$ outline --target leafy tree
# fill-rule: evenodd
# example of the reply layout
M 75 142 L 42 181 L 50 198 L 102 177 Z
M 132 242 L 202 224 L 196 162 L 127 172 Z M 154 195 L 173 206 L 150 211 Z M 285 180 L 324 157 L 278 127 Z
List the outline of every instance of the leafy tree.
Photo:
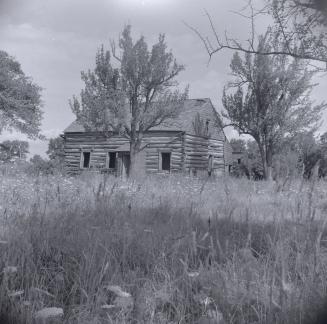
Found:
M 264 178 L 264 173 L 262 161 L 259 148 L 257 142 L 252 140 L 248 140 L 246 146 L 246 153 L 244 161 L 243 161 L 249 172 L 252 178 L 256 180 L 260 180 Z
M 322 177 L 326 177 L 327 175 L 327 132 L 325 132 L 325 133 L 321 135 L 319 143 L 321 152 L 321 159 L 320 164 L 319 175 Z
M 234 139 L 234 138 L 230 140 L 230 143 L 232 147 L 233 151 L 238 152 L 246 152 L 246 141 L 242 139 Z
M 303 61 L 295 60 L 290 61 L 286 56 L 278 55 L 270 56 L 245 54 L 243 60 L 238 53 L 235 53 L 231 63 L 231 68 L 234 79 L 224 91 L 223 96 L 223 104 L 226 111 L 223 116 L 230 121 L 226 126 L 232 126 L 238 130 L 240 134 L 246 134 L 252 136 L 259 148 L 265 179 L 272 179 L 273 154 L 277 153 L 284 136 L 316 128 L 320 119 L 322 110 L 326 107 L 324 103 L 314 106 L 308 95 L 314 86 L 310 83 L 313 73 L 305 69 Z M 258 51 L 272 48 L 271 40 L 268 35 L 260 38 Z M 233 93 L 227 93 L 230 89 L 236 89 Z
M 279 39 L 282 46 L 280 50 L 291 56 L 301 58 L 327 63 L 327 39 L 325 31 L 325 27 L 327 26 L 327 5 L 325 0 L 269 0 L 268 2 L 270 11 L 275 21 L 275 25 L 273 31 Z
M 0 51 L 0 132 L 6 129 L 9 130 L 17 130 L 28 135 L 29 137 L 34 138 L 39 135 L 42 115 L 41 106 L 41 98 L 40 96 L 41 88 L 31 81 L 32 80 L 24 74 L 19 63 L 14 58 L 10 56 L 4 51 Z
M 118 43 L 120 54 L 116 53 L 116 45 L 112 41 L 112 54 L 118 62 L 118 67 L 114 68 L 111 59 L 111 54 L 102 47 L 96 54 L 96 66 L 94 71 L 82 72 L 82 78 L 86 87 L 82 90 L 80 101 L 75 96 L 71 102 L 71 107 L 77 118 L 87 129 L 103 131 L 107 133 L 118 132 L 129 139 L 130 143 L 131 174 L 133 174 L 137 155 L 142 148 L 141 144 L 144 133 L 154 127 L 167 122 L 178 115 L 185 99 L 187 98 L 187 89 L 182 92 L 176 89 L 177 84 L 175 77 L 185 68 L 177 63 L 172 53 L 168 51 L 164 35 L 161 35 L 150 51 L 143 36 L 134 42 L 131 35 L 131 26 L 127 25 L 124 29 Z
M 48 148 L 47 152 L 46 152 L 50 160 L 55 161 L 61 164 L 63 164 L 65 159 L 64 142 L 63 138 L 59 136 L 55 138 L 51 138 L 49 141 Z
M 25 141 L 15 140 L 12 141 L 8 140 L 1 143 L 0 144 L 0 160 L 4 162 L 9 162 L 13 161 L 17 159 L 26 159 L 26 157 L 29 152 L 29 143 Z
M 47 160 L 43 158 L 39 155 L 34 155 L 30 160 L 30 165 L 26 172 L 28 172 L 32 175 L 43 175 L 54 174 L 54 173 L 56 169 L 53 162 L 51 160 Z
M 246 176 L 247 178 L 251 178 L 255 180 L 259 180 L 263 179 L 263 171 L 261 158 L 257 143 L 253 140 L 246 141 L 242 139 L 232 139 L 230 142 L 232 146 L 234 151 L 238 152 L 242 152 L 241 163 L 233 162 L 231 173 L 234 176 L 238 177 L 242 177 Z

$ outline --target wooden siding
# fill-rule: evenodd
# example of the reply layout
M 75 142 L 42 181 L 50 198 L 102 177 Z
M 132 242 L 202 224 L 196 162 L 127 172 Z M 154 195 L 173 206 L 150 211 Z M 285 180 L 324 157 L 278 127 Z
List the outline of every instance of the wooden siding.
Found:
M 213 159 L 212 168 L 214 173 L 218 174 L 224 172 L 224 151 L 223 149 L 224 145 L 223 141 L 219 140 L 206 138 L 188 134 L 184 134 L 184 168 L 186 172 L 190 171 L 201 170 L 207 170 L 208 168 L 209 156 L 212 155 Z
M 229 168 L 233 163 L 233 150 L 231 145 L 227 139 L 226 139 L 224 143 L 224 149 L 225 167 L 227 172 Z
M 171 172 L 177 172 L 182 171 L 182 157 L 183 153 L 182 138 L 182 133 L 176 133 L 170 134 L 166 132 L 161 133 L 152 133 L 145 135 L 144 139 L 144 143 L 146 146 L 145 150 L 146 154 L 146 171 L 152 173 L 159 172 L 160 168 L 159 163 L 159 157 L 162 152 L 167 152 L 171 153 L 171 166 L 170 168 Z
M 171 153 L 171 159 L 170 172 L 188 172 L 197 170 L 207 171 L 209 156 L 213 156 L 213 164 L 212 162 L 213 173 L 221 173 L 225 171 L 224 154 L 224 141 L 215 139 L 210 139 L 180 132 L 157 131 L 159 132 L 150 132 L 144 135 L 142 143 L 143 150 L 138 154 L 143 158 L 140 158 L 137 166 L 141 172 L 154 173 L 160 172 L 160 155 L 163 151 Z M 75 174 L 81 172 L 81 152 L 86 151 L 91 152 L 90 165 L 90 170 L 106 170 L 108 151 L 113 152 L 122 146 L 128 147 L 129 142 L 127 138 L 116 135 L 107 138 L 100 133 L 65 133 L 65 162 L 68 173 Z
M 90 169 L 105 169 L 107 161 L 107 156 L 109 151 L 114 151 L 125 144 L 129 144 L 128 139 L 117 135 L 107 138 L 101 134 L 91 133 L 65 133 L 65 163 L 67 172 L 73 174 L 80 173 L 82 169 L 80 168 L 81 162 L 81 152 L 86 151 L 91 151 Z M 138 162 L 138 167 L 141 168 L 147 172 L 159 172 L 159 156 L 160 152 L 171 152 L 171 172 L 177 172 L 182 170 L 182 137 L 180 132 L 156 132 L 151 133 L 145 134 L 141 146 L 145 148 L 139 153 L 139 157 L 143 157 Z
M 94 133 L 65 133 L 65 162 L 66 170 L 70 173 L 79 173 L 81 170 L 80 166 L 81 156 L 81 151 L 91 151 L 90 169 L 100 169 L 105 167 L 108 151 L 113 151 L 119 147 L 130 142 L 126 138 L 116 135 L 108 138 L 100 134 Z
M 223 173 L 225 172 L 225 168 L 224 151 L 224 142 L 220 140 L 210 139 L 209 140 L 209 155 L 212 155 L 214 158 L 214 163 L 213 165 L 214 173 L 218 174 Z

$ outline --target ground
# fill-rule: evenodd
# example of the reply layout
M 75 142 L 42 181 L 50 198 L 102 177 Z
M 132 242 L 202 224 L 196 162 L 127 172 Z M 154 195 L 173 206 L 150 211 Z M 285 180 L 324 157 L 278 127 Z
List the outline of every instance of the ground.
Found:
M 63 323 L 307 323 L 314 323 L 325 300 L 327 277 L 327 252 L 325 222 L 327 206 L 327 183 L 323 181 L 301 181 L 297 179 L 286 179 L 276 182 L 257 182 L 227 177 L 211 179 L 197 179 L 179 175 L 150 177 L 135 181 L 121 181 L 117 178 L 88 173 L 78 177 L 52 176 L 31 177 L 17 171 L 6 170 L 0 180 L 0 215 L 1 225 L 0 250 L 0 268 L 3 274 L 0 278 L 0 323 L 32 323 L 37 315 L 55 311 Z

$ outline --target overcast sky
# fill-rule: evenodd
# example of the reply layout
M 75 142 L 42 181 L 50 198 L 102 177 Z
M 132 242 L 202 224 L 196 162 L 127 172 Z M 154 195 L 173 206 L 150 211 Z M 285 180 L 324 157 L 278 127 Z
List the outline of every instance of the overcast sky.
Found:
M 80 78 L 80 72 L 94 67 L 94 59 L 97 48 L 103 43 L 108 49 L 110 39 L 116 39 L 126 23 L 131 23 L 135 37 L 143 35 L 151 45 L 156 40 L 159 33 L 165 33 L 168 44 L 179 62 L 185 65 L 186 69 L 178 78 L 181 86 L 190 85 L 190 98 L 211 98 L 218 111 L 221 111 L 221 96 L 223 87 L 230 78 L 229 65 L 232 53 L 228 51 L 222 52 L 214 57 L 208 66 L 208 56 L 198 37 L 183 24 L 183 20 L 205 33 L 210 34 L 208 22 L 204 14 L 204 8 L 213 16 L 217 30 L 223 35 L 227 30 L 230 35 L 242 40 L 247 38 L 250 30 L 248 21 L 232 12 L 241 9 L 245 4 L 245 0 L 44 0 L 0 0 L 0 49 L 6 51 L 20 62 L 25 73 L 33 78 L 35 82 L 43 88 L 44 114 L 42 129 L 46 136 L 55 137 L 75 119 L 67 102 L 74 94 L 78 95 L 83 85 Z M 326 100 L 327 78 L 326 74 L 317 81 L 321 84 L 314 90 L 314 98 L 318 101 Z M 31 153 L 44 154 L 47 144 L 39 142 L 31 143 Z M 258 21 L 257 33 L 264 33 L 265 25 L 264 21 Z M 21 137 L 16 134 L 3 134 L 0 139 Z M 326 131 L 326 121 L 321 131 Z M 231 132 L 227 130 L 227 135 L 231 137 Z

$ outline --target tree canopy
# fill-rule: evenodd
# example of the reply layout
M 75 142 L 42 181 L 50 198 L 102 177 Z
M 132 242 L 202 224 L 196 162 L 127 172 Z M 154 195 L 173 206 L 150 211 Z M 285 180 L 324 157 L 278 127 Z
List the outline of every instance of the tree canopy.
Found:
M 64 141 L 62 137 L 58 136 L 59 137 L 51 138 L 49 140 L 47 154 L 50 160 L 55 161 L 59 163 L 63 163 L 65 158 L 64 145 Z
M 168 51 L 164 35 L 159 35 L 158 41 L 149 50 L 148 45 L 143 36 L 134 41 L 131 34 L 131 26 L 127 25 L 120 36 L 117 48 L 115 43 L 111 42 L 111 51 L 105 50 L 103 46 L 97 51 L 95 69 L 81 73 L 85 86 L 81 93 L 80 101 L 76 96 L 71 102 L 71 107 L 77 118 L 87 129 L 98 130 L 108 133 L 112 132 L 119 133 L 129 139 L 130 145 L 131 168 L 133 169 L 134 161 L 138 152 L 140 151 L 143 134 L 152 128 L 166 122 L 178 115 L 188 92 L 187 89 L 180 91 L 177 87 L 176 76 L 184 69 L 183 65 L 178 64 L 171 51 Z M 117 68 L 112 61 L 112 56 L 117 61 Z
M 12 140 L 7 140 L 1 143 L 0 144 L 0 160 L 4 162 L 11 162 L 15 160 L 16 159 L 26 159 L 27 155 L 29 152 L 29 143 L 26 141 L 15 140 L 11 141 Z
M 4 130 L 16 130 L 25 134 L 31 138 L 39 136 L 42 115 L 41 106 L 41 88 L 34 83 L 31 79 L 24 74 L 19 63 L 14 58 L 10 56 L 4 51 L 0 51 L 0 133 Z
M 311 130 L 318 126 L 325 104 L 314 105 L 310 97 L 310 93 L 313 87 L 311 80 L 313 73 L 306 69 L 303 61 L 297 59 L 289 60 L 287 56 L 277 55 L 272 56 L 245 54 L 243 59 L 236 51 L 231 62 L 231 70 L 234 78 L 224 90 L 223 97 L 223 103 L 225 110 L 224 116 L 228 121 L 228 125 L 232 126 L 237 129 L 240 134 L 246 134 L 252 136 L 257 143 L 260 151 L 264 172 L 264 177 L 271 178 L 272 157 L 278 150 L 285 135 L 292 136 L 299 132 Z M 268 35 L 260 38 L 258 51 L 265 50 L 271 50 L 273 44 Z

